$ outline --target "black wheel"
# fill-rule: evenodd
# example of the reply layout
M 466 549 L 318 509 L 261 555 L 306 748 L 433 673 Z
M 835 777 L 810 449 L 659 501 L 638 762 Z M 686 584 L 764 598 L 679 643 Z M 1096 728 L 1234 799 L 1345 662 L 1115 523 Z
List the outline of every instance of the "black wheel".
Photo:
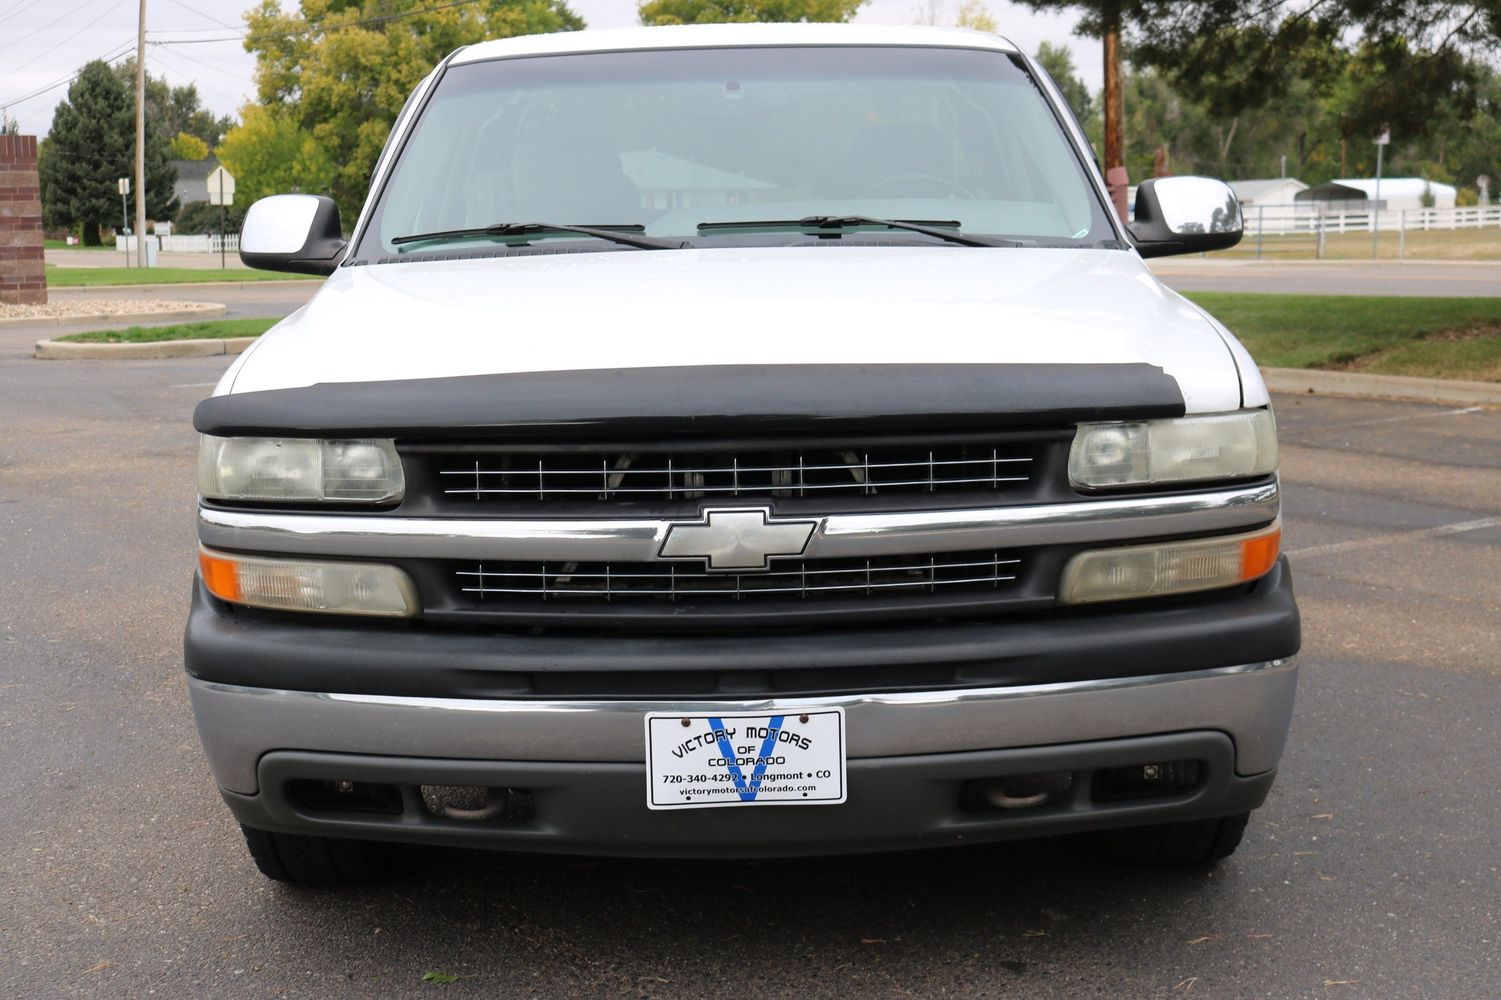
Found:
M 1106 851 L 1113 860 L 1130 864 L 1172 867 L 1187 867 L 1209 865 L 1229 857 L 1241 842 L 1250 814 L 1245 813 L 1225 817 L 1111 831 L 1103 835 Z
M 360 841 L 273 832 L 241 825 L 250 855 L 262 874 L 275 881 L 304 886 L 337 886 L 358 884 L 370 880 L 381 868 L 382 845 Z

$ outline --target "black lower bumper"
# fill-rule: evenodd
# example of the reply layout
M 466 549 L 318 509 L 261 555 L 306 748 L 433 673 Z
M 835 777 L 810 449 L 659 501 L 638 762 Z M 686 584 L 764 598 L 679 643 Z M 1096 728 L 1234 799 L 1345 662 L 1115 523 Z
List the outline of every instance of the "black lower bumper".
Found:
M 618 856 L 757 857 L 866 852 L 959 845 L 1248 813 L 1264 801 L 1276 772 L 1239 777 L 1234 771 L 1235 747 L 1225 733 L 1200 731 L 1105 741 L 987 751 L 849 760 L 847 802 L 837 805 L 770 805 L 653 812 L 647 808 L 644 766 L 626 763 L 570 763 L 449 760 L 284 751 L 268 753 L 259 760 L 259 794 L 223 793 L 237 820 L 249 826 L 282 832 L 439 845 Z M 461 820 L 429 811 L 419 791 L 422 785 L 479 785 L 527 796 L 526 815 Z M 1133 768 L 1173 761 L 1195 761 L 1197 778 L 1187 787 L 1133 796 L 1102 795 L 1099 777 L 1108 769 Z M 1002 809 L 975 795 L 976 788 L 1003 778 L 1042 773 L 1068 776 L 1067 787 L 1039 804 Z M 362 812 L 300 797 L 296 789 L 310 783 L 347 781 L 387 790 L 390 812 Z
M 961 620 L 855 628 L 704 634 L 493 631 L 258 612 L 224 606 L 197 584 L 185 640 L 186 668 L 192 677 L 213 683 L 290 691 L 454 698 L 526 698 L 743 697 L 1017 686 L 1165 674 L 1289 658 L 1300 648 L 1300 625 L 1287 563 L 1283 559 L 1268 575 L 1247 586 L 1181 599 L 1159 599 L 990 620 Z

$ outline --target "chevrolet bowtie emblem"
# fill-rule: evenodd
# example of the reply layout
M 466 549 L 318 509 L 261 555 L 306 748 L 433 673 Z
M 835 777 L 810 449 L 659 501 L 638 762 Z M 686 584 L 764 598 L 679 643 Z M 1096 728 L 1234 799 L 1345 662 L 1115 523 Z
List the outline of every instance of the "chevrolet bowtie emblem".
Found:
M 658 555 L 663 559 L 702 559 L 710 571 L 767 570 L 771 558 L 801 555 L 818 523 L 814 520 L 773 520 L 768 508 L 736 509 L 705 509 L 701 521 L 671 524 Z

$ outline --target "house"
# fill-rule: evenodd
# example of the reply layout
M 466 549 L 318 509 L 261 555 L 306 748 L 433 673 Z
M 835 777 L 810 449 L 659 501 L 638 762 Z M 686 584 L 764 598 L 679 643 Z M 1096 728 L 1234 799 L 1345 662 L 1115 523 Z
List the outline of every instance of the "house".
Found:
M 1294 196 L 1298 205 L 1321 206 L 1325 212 L 1368 212 L 1374 207 L 1384 211 L 1419 210 L 1426 207 L 1455 208 L 1457 191 L 1454 186 L 1415 177 L 1382 178 L 1338 179 L 1309 188 Z M 1431 196 L 1433 204 L 1424 206 L 1425 194 Z
M 202 160 L 189 160 L 175 159 L 168 162 L 177 170 L 177 178 L 172 193 L 182 207 L 194 202 L 208 202 L 208 195 L 206 183 L 208 175 L 219 166 L 217 159 L 211 156 Z
M 1259 206 L 1264 207 L 1293 205 L 1297 194 L 1308 189 L 1308 185 L 1297 178 L 1282 178 L 1234 180 L 1228 182 L 1243 207 Z

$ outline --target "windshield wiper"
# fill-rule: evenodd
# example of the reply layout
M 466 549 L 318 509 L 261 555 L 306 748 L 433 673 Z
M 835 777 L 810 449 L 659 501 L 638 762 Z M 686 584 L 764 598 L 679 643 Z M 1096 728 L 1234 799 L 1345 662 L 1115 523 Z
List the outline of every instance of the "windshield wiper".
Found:
M 957 221 L 920 220 L 891 220 L 858 215 L 816 215 L 793 220 L 700 223 L 696 229 L 701 233 L 731 230 L 758 229 L 794 229 L 835 232 L 860 227 L 872 227 L 915 232 L 962 245 L 980 247 L 1017 247 L 1022 245 L 1014 241 L 993 239 L 964 235 L 955 231 L 961 224 Z
M 639 225 L 603 227 L 541 223 L 499 223 L 488 226 L 468 228 L 402 236 L 390 240 L 392 246 L 417 242 L 492 236 L 507 237 L 518 237 L 576 233 L 640 249 L 656 250 L 663 249 L 681 249 L 683 243 L 630 234 L 644 232 L 644 227 Z

